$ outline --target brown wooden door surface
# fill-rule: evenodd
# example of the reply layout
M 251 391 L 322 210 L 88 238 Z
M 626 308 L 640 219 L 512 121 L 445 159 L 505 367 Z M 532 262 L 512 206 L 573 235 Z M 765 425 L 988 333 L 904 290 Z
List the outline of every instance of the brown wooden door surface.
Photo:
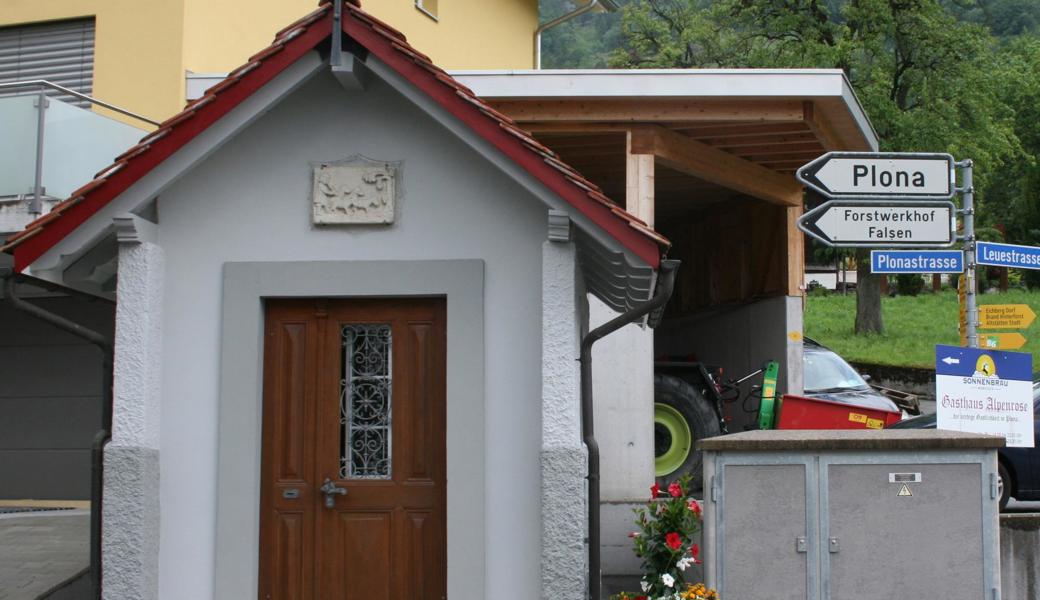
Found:
M 343 600 L 421 599 L 440 600 L 446 596 L 445 383 L 445 308 L 441 299 L 393 299 L 385 300 L 299 300 L 269 301 L 266 308 L 265 329 L 259 597 L 263 600 Z M 320 489 L 326 479 L 347 494 L 331 494 L 331 509 Z

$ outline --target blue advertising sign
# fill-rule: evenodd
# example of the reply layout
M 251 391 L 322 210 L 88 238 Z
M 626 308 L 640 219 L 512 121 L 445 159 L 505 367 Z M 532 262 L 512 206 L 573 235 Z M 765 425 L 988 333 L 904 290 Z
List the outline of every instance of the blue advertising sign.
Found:
M 976 247 L 977 264 L 985 265 L 1032 269 L 1040 269 L 1040 247 L 1026 246 L 978 241 Z
M 941 429 L 1000 435 L 1004 436 L 1008 447 L 1033 447 L 1032 355 L 1025 353 L 936 345 L 936 403 L 937 427 Z
M 871 255 L 871 273 L 961 273 L 964 269 L 963 251 L 958 250 L 872 250 Z

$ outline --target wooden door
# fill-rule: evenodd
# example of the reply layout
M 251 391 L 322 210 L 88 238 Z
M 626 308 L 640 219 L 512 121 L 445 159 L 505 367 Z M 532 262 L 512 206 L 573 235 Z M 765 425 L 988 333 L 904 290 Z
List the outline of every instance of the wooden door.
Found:
M 441 299 L 391 299 L 387 300 L 301 300 L 269 301 L 265 317 L 264 385 L 259 584 L 261 600 L 323 600 L 442 599 L 446 597 L 445 382 L 445 306 Z

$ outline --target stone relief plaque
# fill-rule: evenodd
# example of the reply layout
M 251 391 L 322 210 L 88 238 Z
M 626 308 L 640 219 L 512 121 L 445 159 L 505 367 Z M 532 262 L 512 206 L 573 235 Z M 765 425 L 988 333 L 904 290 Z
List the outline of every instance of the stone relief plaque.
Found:
M 315 225 L 386 224 L 394 222 L 396 201 L 399 188 L 397 180 L 400 163 L 371 160 L 359 154 L 342 161 L 313 164 L 312 211 L 312 220 Z

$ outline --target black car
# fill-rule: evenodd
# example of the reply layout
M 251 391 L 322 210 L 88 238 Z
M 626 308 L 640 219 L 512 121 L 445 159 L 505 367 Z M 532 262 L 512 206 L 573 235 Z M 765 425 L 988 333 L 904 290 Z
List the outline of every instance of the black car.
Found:
M 804 396 L 832 401 L 867 408 L 892 412 L 901 412 L 899 407 L 889 398 L 876 391 L 841 357 L 826 347 L 811 339 L 803 338 L 803 382 Z
M 1040 500 L 1040 423 L 1037 423 L 1038 413 L 1040 409 L 1040 383 L 1034 383 L 1033 388 L 1034 418 L 1034 448 L 1009 447 L 998 449 L 998 468 L 1000 479 L 1000 510 L 1005 508 L 1011 496 L 1020 501 L 1025 500 Z M 888 428 L 936 428 L 937 417 L 934 413 L 904 420 Z

